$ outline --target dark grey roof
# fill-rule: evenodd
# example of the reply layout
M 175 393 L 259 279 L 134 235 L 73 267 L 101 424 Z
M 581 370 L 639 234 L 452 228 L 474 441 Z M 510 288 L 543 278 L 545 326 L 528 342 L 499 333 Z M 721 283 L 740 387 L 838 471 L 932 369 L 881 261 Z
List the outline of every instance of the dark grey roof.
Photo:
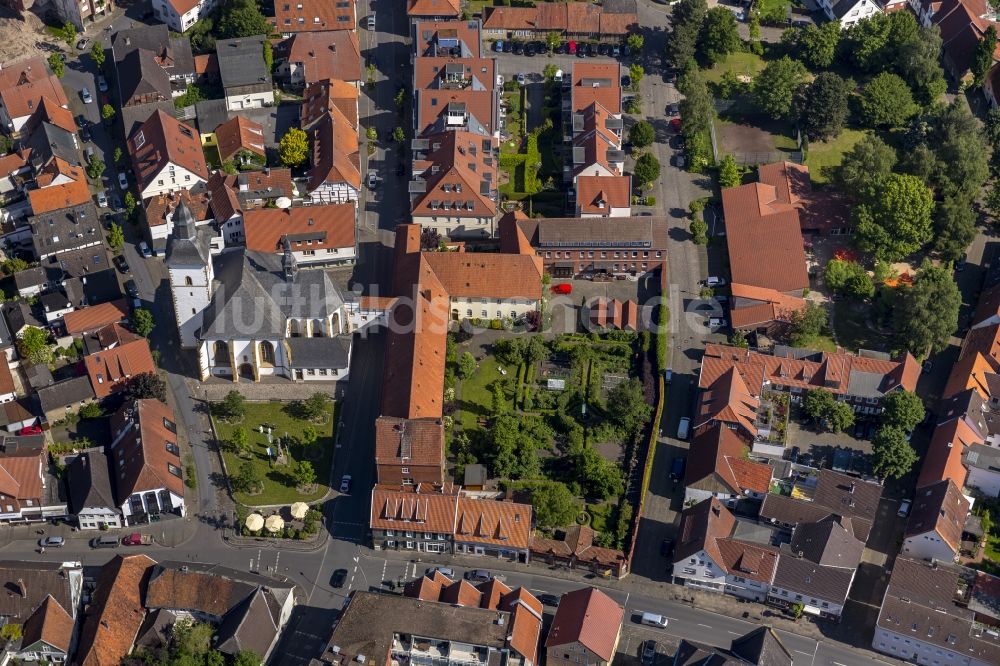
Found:
M 70 579 L 59 562 L 24 561 L 0 561 L 0 611 L 0 617 L 10 618 L 13 623 L 23 623 L 49 594 L 70 614 L 75 617 L 76 609 L 73 603 Z
M 82 205 L 59 209 L 39 215 L 29 217 L 29 223 L 36 252 L 39 256 L 59 252 L 78 249 L 82 247 L 102 240 L 97 210 L 93 203 L 88 203 Z
M 66 475 L 69 492 L 69 509 L 74 514 L 78 514 L 85 508 L 116 508 L 107 458 L 102 448 L 96 447 L 81 451 L 67 466 Z
M 603 12 L 610 14 L 637 14 L 637 4 L 636 0 L 604 0 L 602 3 Z
M 111 269 L 106 269 L 101 271 L 80 277 L 65 280 L 65 287 L 68 293 L 78 296 L 85 305 L 95 305 L 121 299 L 123 295 L 115 271 Z
M 216 647 L 220 652 L 235 656 L 238 652 L 251 651 L 261 655 L 266 655 L 280 628 L 276 622 L 279 618 L 280 607 L 276 609 L 274 597 L 262 588 L 258 588 L 252 595 L 226 614 L 219 628 Z
M 54 157 L 61 159 L 72 165 L 80 166 L 82 162 L 81 150 L 73 134 L 60 127 L 47 122 L 42 121 L 34 130 L 25 142 L 25 146 L 31 149 L 30 161 L 37 171 Z
M 74 297 L 62 288 L 44 293 L 37 299 L 45 312 L 50 313 L 66 309 L 72 309 L 82 304 L 75 301 Z
M 854 536 L 862 542 L 866 542 L 877 512 L 883 489 L 880 484 L 860 479 L 828 469 L 821 469 L 818 474 L 818 480 L 813 499 L 815 503 L 827 508 L 834 514 L 850 518 Z
M 836 0 L 831 8 L 836 19 L 841 19 L 858 5 L 859 0 Z M 881 6 L 878 0 L 872 0 L 877 6 Z
M 81 376 L 61 381 L 46 387 L 37 389 L 37 394 L 42 411 L 46 413 L 54 409 L 68 407 L 94 398 L 95 394 L 89 378 L 86 374 Z
M 19 424 L 36 418 L 30 410 L 30 403 L 28 398 L 20 398 L 0 405 L 0 426 L 6 427 L 15 424 Z
M 793 659 L 789 651 L 783 644 L 771 627 L 760 627 L 743 636 L 733 640 L 730 650 L 733 654 L 757 666 L 789 666 L 793 665 Z
M 220 75 L 224 88 L 258 85 L 271 86 L 271 74 L 264 60 L 263 45 L 265 36 L 253 36 L 240 38 L 219 40 L 216 43 L 216 50 L 219 66 Z
M 939 402 L 937 424 L 939 425 L 968 414 L 972 416 L 975 422 L 975 415 L 984 411 L 984 400 L 976 389 L 970 388 Z M 987 375 L 987 382 L 989 385 L 989 378 L 997 375 Z
M 861 397 L 881 397 L 883 394 L 882 387 L 887 375 L 882 373 L 877 373 L 852 370 L 849 374 L 847 393 L 851 395 Z
M 41 266 L 37 266 L 14 273 L 14 282 L 19 292 L 31 287 L 40 286 L 46 284 L 49 280 L 47 272 Z
M 50 281 L 58 281 L 68 278 L 91 276 L 109 270 L 109 265 L 105 248 L 101 245 L 62 252 L 47 258 L 41 262 L 40 267 L 46 270 Z
M 168 645 L 171 637 L 171 629 L 177 620 L 177 616 L 169 610 L 159 609 L 147 614 L 140 628 L 135 641 L 135 648 L 157 649 Z
M 215 257 L 215 280 L 213 297 L 205 313 L 201 338 L 229 340 L 238 337 L 281 339 L 285 337 L 287 318 L 324 319 L 343 305 L 343 298 L 324 270 L 297 270 L 291 278 L 287 278 L 282 268 L 282 257 L 275 254 L 261 253 L 240 248 L 229 248 Z
M 16 336 L 27 326 L 42 327 L 46 325 L 34 315 L 30 306 L 24 301 L 16 301 L 3 304 L 2 310 L 10 331 Z
M 335 337 L 293 337 L 286 340 L 290 358 L 289 367 L 296 369 L 316 368 L 321 369 L 345 369 L 349 367 L 350 338 L 345 335 Z
M 477 464 L 470 464 L 465 466 L 464 481 L 464 486 L 477 485 L 484 485 L 488 479 L 485 465 L 475 463 Z
M 968 467 L 974 467 L 1000 473 L 1000 449 L 988 446 L 977 444 L 973 444 L 964 451 L 962 461 Z
M 210 260 L 210 252 L 209 248 L 211 232 L 208 228 L 198 228 L 190 209 L 185 202 L 181 200 L 174 212 L 173 219 L 174 228 L 168 240 L 165 262 L 168 267 L 199 267 L 207 265 Z
M 587 218 L 552 218 L 517 221 L 530 243 L 538 247 L 566 247 L 610 242 L 609 246 L 630 243 L 629 247 L 644 248 L 666 247 L 668 223 L 665 217 L 640 217 L 610 218 L 591 217 Z
M 169 85 L 163 86 L 163 75 L 170 77 L 193 76 L 195 72 L 193 56 L 188 38 L 182 37 L 172 38 L 165 23 L 117 31 L 112 38 L 112 49 L 118 75 L 121 98 L 127 100 L 138 94 L 143 94 L 148 91 L 163 94 L 169 102 L 171 94 Z M 145 52 L 137 59 L 133 54 L 140 51 Z
M 54 384 L 54 377 L 46 364 L 34 364 L 36 365 L 22 366 L 31 387 L 36 390 Z
M 799 593 L 806 596 L 839 604 L 845 603 L 855 569 L 819 565 L 807 559 L 795 557 L 783 552 L 779 559 L 773 584 L 774 586 Z
M 797 526 L 794 531 L 788 548 L 794 553 L 801 553 L 801 556 L 817 564 L 853 569 L 858 566 L 865 545 L 853 537 L 843 525 L 832 517 L 817 523 L 805 523 Z
M 225 99 L 213 99 L 195 103 L 196 121 L 200 133 L 205 134 L 214 132 L 218 126 L 224 123 L 228 120 L 228 111 Z
M 162 111 L 170 116 L 176 116 L 176 110 L 173 102 L 169 100 L 124 107 L 121 110 L 125 136 L 129 137 L 157 111 Z
M 0 316 L 0 350 L 5 350 L 13 346 L 14 340 L 7 322 L 6 316 Z

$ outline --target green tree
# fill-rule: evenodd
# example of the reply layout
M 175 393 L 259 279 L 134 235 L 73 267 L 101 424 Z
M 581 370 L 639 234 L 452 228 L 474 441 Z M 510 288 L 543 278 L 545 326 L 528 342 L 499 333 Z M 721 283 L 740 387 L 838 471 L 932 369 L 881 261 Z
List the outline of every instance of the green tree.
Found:
M 104 416 L 104 412 L 99 403 L 95 402 L 90 402 L 80 408 L 77 415 L 84 419 L 96 419 Z
M 23 628 L 21 624 L 13 623 L 7 623 L 0 630 L 0 638 L 6 641 L 17 641 L 23 637 Z
M 102 108 L 101 113 L 103 120 L 109 123 L 112 121 L 116 114 L 115 108 L 110 104 L 104 104 Z
M 310 421 L 316 421 L 325 420 L 328 409 L 328 396 L 321 392 L 314 392 L 310 397 L 302 401 L 297 402 L 295 411 L 298 417 Z
M 90 55 L 99 70 L 103 67 L 106 60 L 106 56 L 104 48 L 100 41 L 95 41 L 91 49 Z
M 960 196 L 948 195 L 936 205 L 934 217 L 934 248 L 943 260 L 954 262 L 962 255 L 975 237 L 977 217 L 974 208 Z
M 704 77 L 699 69 L 691 63 L 683 72 L 678 81 L 678 89 L 685 96 L 680 103 L 680 113 L 684 120 L 681 131 L 685 141 L 685 147 L 689 161 L 689 168 L 695 172 L 701 172 L 712 163 L 713 157 L 711 149 L 710 128 L 715 115 L 714 101 Z
M 854 86 L 833 72 L 822 72 L 795 98 L 795 112 L 804 131 L 810 139 L 824 140 L 838 136 L 845 126 L 849 113 L 848 101 Z
M 667 47 L 669 61 L 683 68 L 696 54 L 701 30 L 707 11 L 706 0 L 681 0 L 674 6 L 671 16 L 671 30 L 668 36 Z
M 260 473 L 252 462 L 247 461 L 241 464 L 235 476 L 230 477 L 230 481 L 234 491 L 247 493 L 255 493 L 260 491 L 263 485 L 262 477 Z
M 197 657 L 204 657 L 211 648 L 211 639 L 215 632 L 214 627 L 206 622 L 195 622 L 189 621 L 180 621 L 174 624 L 171 632 L 175 650 L 181 654 Z
M 532 487 L 531 494 L 531 501 L 537 526 L 551 528 L 562 527 L 574 524 L 579 509 L 577 501 L 564 484 L 556 482 L 546 482 Z
M 957 328 L 959 310 L 962 299 L 952 274 L 946 267 L 934 265 L 926 259 L 916 273 L 912 286 L 902 290 L 893 313 L 899 346 L 920 357 L 931 351 L 940 351 L 946 347 L 950 336 Z
M 698 53 L 701 59 L 709 65 L 713 65 L 729 54 L 740 50 L 742 43 L 738 31 L 737 23 L 734 14 L 727 7 L 717 6 L 707 11 L 700 32 L 698 40 Z
M 629 143 L 636 148 L 644 148 L 652 144 L 655 139 L 655 130 L 651 123 L 645 120 L 638 120 L 629 130 Z
M 763 55 L 763 46 L 761 42 L 760 17 L 758 10 L 751 11 L 748 26 L 748 34 L 749 38 L 747 46 L 749 52 L 759 56 Z
M 152 332 L 155 326 L 154 318 L 151 312 L 147 309 L 143 308 L 139 308 L 134 311 L 131 318 L 132 327 L 135 332 L 143 337 L 148 338 Z
M 115 163 L 119 165 L 123 162 L 124 158 L 124 154 L 122 149 L 120 146 L 116 146 L 114 150 L 113 157 Z
M 624 480 L 621 470 L 617 465 L 606 460 L 593 447 L 585 446 L 576 457 L 575 461 L 577 477 L 587 496 L 595 499 L 604 500 L 621 495 L 624 491 Z
M 871 127 L 897 127 L 902 125 L 919 110 L 913 99 L 912 93 L 906 82 L 897 75 L 889 72 L 883 72 L 874 77 L 865 87 L 860 99 L 860 106 L 865 122 Z
M 239 170 L 234 161 L 230 159 L 223 162 L 222 165 L 222 171 L 230 175 L 238 175 Z
M 795 94 L 804 81 L 808 71 L 802 63 L 785 56 L 780 59 L 769 62 L 754 81 L 752 94 L 754 103 L 760 111 L 775 119 L 787 118 L 792 110 L 792 105 Z
M 646 188 L 650 186 L 659 178 L 661 169 L 660 163 L 652 153 L 646 152 L 639 156 L 633 169 L 633 175 L 641 188 Z
M 794 52 L 797 59 L 801 60 L 811 68 L 820 69 L 828 68 L 833 63 L 842 35 L 842 30 L 838 21 L 828 21 L 819 26 L 811 24 L 804 29 L 792 31 Z
M 546 44 L 550 52 L 554 51 L 560 46 L 562 42 L 562 38 L 559 32 L 552 31 L 546 34 Z
M 8 275 L 12 275 L 28 268 L 28 262 L 19 257 L 12 257 L 14 258 L 5 259 L 2 264 L 4 272 Z
M 613 422 L 617 423 L 624 431 L 630 437 L 639 433 L 648 421 L 652 412 L 652 408 L 647 402 L 643 393 L 641 382 L 637 379 L 633 378 L 619 384 L 607 393 L 607 410 Z
M 113 222 L 107 237 L 109 247 L 115 252 L 120 252 L 125 243 L 124 233 L 121 226 Z
M 896 12 L 889 15 L 877 14 L 868 19 L 855 23 L 846 30 L 842 42 L 842 51 L 849 60 L 860 69 L 871 72 L 884 71 L 892 67 L 902 46 L 919 37 L 919 27 L 913 15 L 908 12 Z
M 637 91 L 645 74 L 645 71 L 642 65 L 638 63 L 631 63 L 628 68 L 632 89 Z
M 158 375 L 154 372 L 145 372 L 131 377 L 125 385 L 123 392 L 126 401 L 130 400 L 149 399 L 155 399 L 166 403 L 166 382 Z
M 272 28 L 268 20 L 261 12 L 255 0 L 228 0 L 219 8 L 216 35 L 219 39 L 239 38 L 263 35 L 265 38 L 271 34 Z
M 296 483 L 297 487 L 308 487 L 315 483 L 317 476 L 314 468 L 311 462 L 303 460 L 298 462 L 295 466 L 293 472 L 293 477 Z
M 263 43 L 263 58 L 268 72 L 272 71 L 274 58 L 273 53 L 273 46 L 269 39 L 265 39 Z
M 808 340 L 825 332 L 828 324 L 828 315 L 826 310 L 823 306 L 807 300 L 805 307 L 793 313 L 790 318 L 791 340 L 794 345 L 801 345 Z
M 62 29 L 64 41 L 71 46 L 74 46 L 76 39 L 77 33 L 75 25 L 69 22 L 65 22 Z
M 477 371 L 477 364 L 475 359 L 471 352 L 466 351 L 461 356 L 459 360 L 459 365 L 458 372 L 461 379 L 468 379 Z
M 931 240 L 932 230 L 933 195 L 928 187 L 917 177 L 903 174 L 892 174 L 878 180 L 877 185 L 870 199 L 855 208 L 857 242 L 862 249 L 873 254 L 878 260 L 897 261 L 914 253 Z
M 302 429 L 300 438 L 303 444 L 307 446 L 310 446 L 314 444 L 318 441 L 318 433 L 315 427 L 310 424 L 306 424 Z
M 407 91 L 405 87 L 401 87 L 397 92 L 394 98 L 394 104 L 396 105 L 397 109 L 402 110 L 405 105 L 407 98 Z
M 51 53 L 48 58 L 48 63 L 54 75 L 61 79 L 64 75 L 65 63 L 61 53 Z
M 917 454 L 907 440 L 907 433 L 898 427 L 890 425 L 882 425 L 876 432 L 872 440 L 873 473 L 877 476 L 888 479 L 897 479 L 907 474 L 917 459 Z
M 32 326 L 26 326 L 17 344 L 18 350 L 21 356 L 33 364 L 46 364 L 52 361 L 53 355 L 49 334 L 46 330 Z
M 875 134 L 867 134 L 845 154 L 841 165 L 837 171 L 837 179 L 842 189 L 857 198 L 863 200 L 872 196 L 875 184 L 891 174 L 897 162 L 896 151 Z
M 925 408 L 921 399 L 914 393 L 903 390 L 896 390 L 884 396 L 882 400 L 882 424 L 896 427 L 906 433 L 911 432 L 925 418 Z
M 743 330 L 735 330 L 730 337 L 729 342 L 731 346 L 747 349 L 749 348 L 749 341 L 746 334 Z
M 847 430 L 853 426 L 855 419 L 855 414 L 853 408 L 846 403 L 835 401 L 826 415 L 827 422 L 829 429 L 833 432 L 842 432 Z
M 827 265 L 824 274 L 826 285 L 835 292 L 859 299 L 871 298 L 874 294 L 874 283 L 863 266 L 856 262 L 847 260 L 833 259 Z
M 503 389 L 503 383 L 500 381 L 496 381 L 492 383 L 491 390 L 491 407 L 492 413 L 496 415 L 506 413 L 508 409 L 508 402 Z
M 238 653 L 234 659 L 232 666 L 261 666 L 262 662 L 262 658 L 255 652 L 251 650 L 245 650 Z
M 397 126 L 393 131 L 393 139 L 399 144 L 403 144 L 406 140 L 406 135 L 405 130 L 401 127 Z
M 729 188 L 739 186 L 742 182 L 742 174 L 735 160 L 731 154 L 726 154 L 719 164 L 719 175 L 718 173 L 719 185 L 722 188 Z
M 997 43 L 997 31 L 994 25 L 990 24 L 977 44 L 974 51 L 970 69 L 974 78 L 974 84 L 979 86 L 984 83 L 986 75 L 993 64 L 994 60 L 993 56 Z
M 802 404 L 802 410 L 806 415 L 815 420 L 822 420 L 830 410 L 832 404 L 836 402 L 831 393 L 821 389 L 812 389 L 807 391 L 803 397 Z
M 309 151 L 308 136 L 304 131 L 296 127 L 291 127 L 282 137 L 279 142 L 279 154 L 282 164 L 291 167 L 299 166 L 305 163 L 307 159 Z
M 626 42 L 627 46 L 635 53 L 641 53 L 644 46 L 644 38 L 642 34 L 636 33 L 632 33 L 627 36 Z
M 124 198 L 124 204 L 126 211 L 127 215 L 132 216 L 136 209 L 137 203 L 134 194 L 130 191 L 126 191 Z
M 95 154 L 90 156 L 86 170 L 89 177 L 95 180 L 99 179 L 106 169 L 105 163 Z
M 221 403 L 217 403 L 220 415 L 228 421 L 237 422 L 243 420 L 246 414 L 247 409 L 245 397 L 239 392 L 235 390 L 230 390 Z
M 957 195 L 970 204 L 978 195 L 989 174 L 989 147 L 979 122 L 970 112 L 966 104 L 957 99 L 948 105 L 935 107 L 930 119 L 929 130 L 923 138 L 923 145 L 933 152 L 936 160 L 930 171 L 930 180 L 940 196 Z
M 543 78 L 547 81 L 553 81 L 554 78 L 559 69 L 558 65 L 550 62 L 545 65 L 543 69 Z
M 901 45 L 896 62 L 896 69 L 913 91 L 915 99 L 923 106 L 929 106 L 934 103 L 945 93 L 947 86 L 943 70 L 940 64 L 940 55 L 942 46 L 939 27 L 935 25 L 921 29 L 918 37 Z

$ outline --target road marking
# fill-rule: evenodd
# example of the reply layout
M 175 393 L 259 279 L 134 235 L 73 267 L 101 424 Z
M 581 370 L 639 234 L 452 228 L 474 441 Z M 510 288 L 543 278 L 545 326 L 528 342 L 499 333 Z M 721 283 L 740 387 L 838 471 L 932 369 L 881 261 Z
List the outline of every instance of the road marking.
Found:
M 801 651 L 799 650 L 792 650 L 795 652 L 808 656 L 812 656 L 810 653 Z
M 835 666 L 845 666 L 847 665 L 835 661 L 831 663 Z
M 729 630 L 728 633 L 739 636 L 740 635 L 744 635 L 739 632 L 737 632 Z
M 711 626 L 706 624 L 698 623 L 697 627 L 698 626 L 707 628 L 712 629 L 712 627 Z

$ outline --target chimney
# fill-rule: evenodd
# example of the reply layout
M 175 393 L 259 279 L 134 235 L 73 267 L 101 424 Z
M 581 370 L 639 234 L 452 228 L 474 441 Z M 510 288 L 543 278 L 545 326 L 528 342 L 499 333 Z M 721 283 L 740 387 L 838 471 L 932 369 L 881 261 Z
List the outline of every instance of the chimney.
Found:
M 22 597 L 23 598 L 27 598 L 27 588 L 23 578 L 19 578 L 17 582 L 18 590 Z

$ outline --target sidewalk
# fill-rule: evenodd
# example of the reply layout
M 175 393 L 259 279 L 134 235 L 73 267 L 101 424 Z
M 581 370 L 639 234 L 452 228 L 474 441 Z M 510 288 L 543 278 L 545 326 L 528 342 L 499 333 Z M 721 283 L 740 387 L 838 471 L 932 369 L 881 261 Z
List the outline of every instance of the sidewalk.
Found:
M 82 530 L 64 522 L 54 525 L 48 522 L 6 526 L 0 533 L 0 548 L 6 547 L 16 541 L 37 541 L 42 538 L 52 536 L 61 536 L 68 540 L 87 540 L 106 535 L 115 535 L 120 537 L 135 533 L 151 535 L 157 545 L 168 547 L 177 547 L 183 545 L 194 536 L 198 528 L 197 519 L 190 512 L 186 518 L 171 517 L 156 523 L 137 526 L 129 526 L 116 530 L 108 530 L 104 531 L 95 529 Z M 38 534 L 39 530 L 44 530 L 44 534 Z
M 311 540 L 298 540 L 282 538 L 256 537 L 242 537 L 227 529 L 222 530 L 222 542 L 229 547 L 236 549 L 265 548 L 277 550 L 304 552 L 314 552 L 324 547 L 330 539 L 330 534 L 327 529 L 321 528 L 317 536 Z

